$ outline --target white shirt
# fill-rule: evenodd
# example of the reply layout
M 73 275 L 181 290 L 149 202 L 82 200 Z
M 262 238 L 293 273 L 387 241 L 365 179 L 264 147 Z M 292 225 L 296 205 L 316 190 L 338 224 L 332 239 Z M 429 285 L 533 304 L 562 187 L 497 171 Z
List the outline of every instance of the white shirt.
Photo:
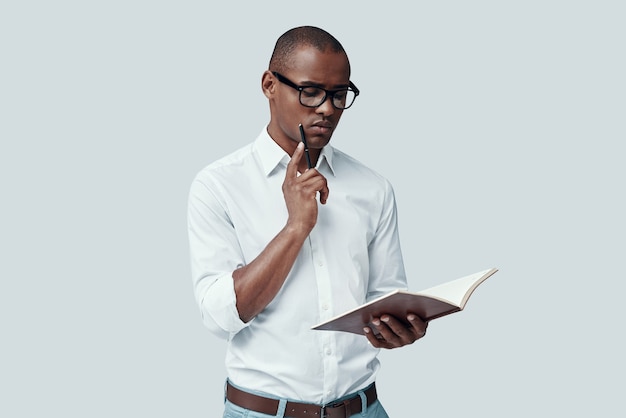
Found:
M 194 290 L 205 324 L 210 331 L 228 341 L 226 364 L 228 377 L 235 385 L 251 390 L 300 401 L 323 404 L 363 388 L 374 381 L 379 367 L 378 350 L 370 345 L 364 336 L 340 332 L 310 330 L 312 326 L 397 288 L 406 288 L 406 279 L 398 235 L 395 199 L 391 185 L 386 179 L 328 144 L 322 151 L 316 168 L 326 177 L 330 191 L 327 203 L 319 206 L 317 222 L 300 251 L 292 269 L 276 297 L 261 313 L 246 324 L 241 321 L 237 311 L 232 272 L 255 259 L 284 226 L 288 216 L 282 190 L 289 155 L 277 145 L 264 128 L 256 141 L 211 164 L 198 173 L 190 189 L 188 221 Z

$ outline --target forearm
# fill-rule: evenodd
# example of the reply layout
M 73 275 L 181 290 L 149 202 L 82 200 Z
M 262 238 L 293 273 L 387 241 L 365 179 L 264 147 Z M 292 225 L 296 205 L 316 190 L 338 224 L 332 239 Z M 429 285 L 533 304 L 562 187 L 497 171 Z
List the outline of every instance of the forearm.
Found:
M 236 297 L 236 305 L 240 318 L 244 322 L 248 322 L 264 309 L 273 299 L 279 291 L 288 275 L 309 232 L 306 228 L 297 227 L 287 224 L 252 262 L 234 271 L 232 275 Z

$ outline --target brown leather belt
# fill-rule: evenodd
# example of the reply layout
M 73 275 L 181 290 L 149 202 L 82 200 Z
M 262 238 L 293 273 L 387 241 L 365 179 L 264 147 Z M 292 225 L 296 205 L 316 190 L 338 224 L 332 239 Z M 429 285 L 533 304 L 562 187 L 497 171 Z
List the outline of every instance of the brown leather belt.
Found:
M 349 399 L 324 406 L 310 403 L 287 402 L 285 412 L 285 418 L 347 418 L 353 415 L 361 412 L 362 403 L 359 394 Z M 238 389 L 227 382 L 226 391 L 226 397 L 230 402 L 243 408 L 270 415 L 277 415 L 279 404 L 279 400 L 264 397 L 246 392 Z M 373 384 L 364 392 L 367 399 L 367 405 L 369 406 L 377 399 L 377 395 L 375 385 Z

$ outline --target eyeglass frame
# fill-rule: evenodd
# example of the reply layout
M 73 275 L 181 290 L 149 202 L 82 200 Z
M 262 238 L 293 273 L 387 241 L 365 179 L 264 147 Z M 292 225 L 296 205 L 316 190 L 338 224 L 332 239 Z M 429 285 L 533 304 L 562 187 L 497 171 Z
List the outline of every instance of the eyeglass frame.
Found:
M 312 85 L 300 86 L 295 83 L 276 71 L 272 71 L 272 74 L 282 83 L 298 91 L 299 93 L 299 101 L 301 105 L 310 108 L 316 108 L 322 106 L 330 96 L 332 106 L 338 110 L 345 110 L 351 107 L 360 93 L 360 91 L 352 81 L 349 81 L 348 87 L 334 90 L 328 90 L 321 87 Z M 325 95 L 320 104 L 313 106 L 303 104 L 301 97 L 302 91 L 306 88 L 316 88 L 324 91 Z M 337 107 L 334 103 L 334 95 L 337 93 L 344 91 L 351 91 L 356 95 L 348 107 L 341 108 Z

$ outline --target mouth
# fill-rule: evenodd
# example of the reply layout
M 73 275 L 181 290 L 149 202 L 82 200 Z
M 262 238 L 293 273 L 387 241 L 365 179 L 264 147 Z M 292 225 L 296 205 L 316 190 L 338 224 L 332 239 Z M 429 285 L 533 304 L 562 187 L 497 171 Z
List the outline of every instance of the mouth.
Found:
M 310 129 L 314 134 L 321 135 L 327 135 L 331 133 L 333 129 L 333 125 L 331 123 L 325 122 L 315 122 L 310 128 Z

